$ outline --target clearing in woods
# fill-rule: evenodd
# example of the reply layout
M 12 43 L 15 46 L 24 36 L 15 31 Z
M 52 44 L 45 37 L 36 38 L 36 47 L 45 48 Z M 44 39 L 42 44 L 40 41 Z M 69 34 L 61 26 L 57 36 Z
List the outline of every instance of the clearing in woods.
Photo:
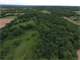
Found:
M 0 28 L 2 28 L 7 24 L 9 23 L 17 17 L 14 16 L 7 16 L 9 17 L 0 18 Z

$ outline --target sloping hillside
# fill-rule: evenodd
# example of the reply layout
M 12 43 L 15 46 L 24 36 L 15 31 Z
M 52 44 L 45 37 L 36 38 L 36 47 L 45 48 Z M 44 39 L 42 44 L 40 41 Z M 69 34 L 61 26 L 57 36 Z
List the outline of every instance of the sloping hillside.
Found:
M 65 20 L 65 19 L 58 15 L 59 14 L 53 13 L 55 14 L 51 13 L 49 14 L 36 11 L 37 12 L 30 11 L 30 13 L 25 13 L 24 15 L 16 17 L 18 18 L 16 19 L 12 22 L 13 23 L 8 24 L 5 28 L 1 29 L 0 33 L 1 35 L 0 53 L 0 59 L 3 60 L 77 60 L 77 56 L 76 52 L 79 47 L 80 47 L 79 44 L 79 38 L 78 27 L 70 22 Z

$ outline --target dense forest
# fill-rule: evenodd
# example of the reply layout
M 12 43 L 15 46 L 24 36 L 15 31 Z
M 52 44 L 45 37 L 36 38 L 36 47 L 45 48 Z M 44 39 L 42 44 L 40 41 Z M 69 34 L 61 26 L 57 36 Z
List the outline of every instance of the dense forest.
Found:
M 71 9 L 67 9 L 63 8 L 65 9 L 58 8 L 56 11 L 52 6 L 53 9 L 52 9 L 45 7 L 46 8 L 37 7 L 39 8 L 35 7 L 37 8 L 24 9 L 23 12 L 25 11 L 26 12 L 22 15 L 16 16 L 18 17 L 14 19 L 11 23 L 6 25 L 4 28 L 0 29 L 0 60 L 77 60 L 77 56 L 76 51 L 80 48 L 79 33 L 80 35 L 79 30 L 79 26 L 75 25 L 74 24 L 70 22 L 65 20 L 63 17 L 66 16 L 73 16 L 77 15 L 73 12 L 71 12 L 75 10 Z M 61 9 L 61 11 L 59 10 L 58 9 Z

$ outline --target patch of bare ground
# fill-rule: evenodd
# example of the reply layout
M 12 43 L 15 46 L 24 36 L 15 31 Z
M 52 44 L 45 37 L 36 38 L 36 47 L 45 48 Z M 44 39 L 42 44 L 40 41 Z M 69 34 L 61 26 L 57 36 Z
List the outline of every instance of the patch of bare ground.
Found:
M 15 17 L 14 16 L 10 16 L 8 17 L 0 18 L 0 28 L 2 28 L 6 26 L 6 24 L 10 23 L 13 19 L 14 20 Z
M 79 48 L 77 52 L 78 60 L 80 60 L 80 50 Z

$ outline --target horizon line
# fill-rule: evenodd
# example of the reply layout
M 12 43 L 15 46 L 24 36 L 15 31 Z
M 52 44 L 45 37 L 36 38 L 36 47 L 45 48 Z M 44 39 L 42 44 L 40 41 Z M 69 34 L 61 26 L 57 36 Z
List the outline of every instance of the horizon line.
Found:
M 70 7 L 80 7 L 80 6 L 72 5 L 28 5 L 16 4 L 0 4 L 0 7 L 2 5 L 6 5 L 7 7 L 7 5 L 11 6 L 9 5 L 14 6 L 59 6 Z

